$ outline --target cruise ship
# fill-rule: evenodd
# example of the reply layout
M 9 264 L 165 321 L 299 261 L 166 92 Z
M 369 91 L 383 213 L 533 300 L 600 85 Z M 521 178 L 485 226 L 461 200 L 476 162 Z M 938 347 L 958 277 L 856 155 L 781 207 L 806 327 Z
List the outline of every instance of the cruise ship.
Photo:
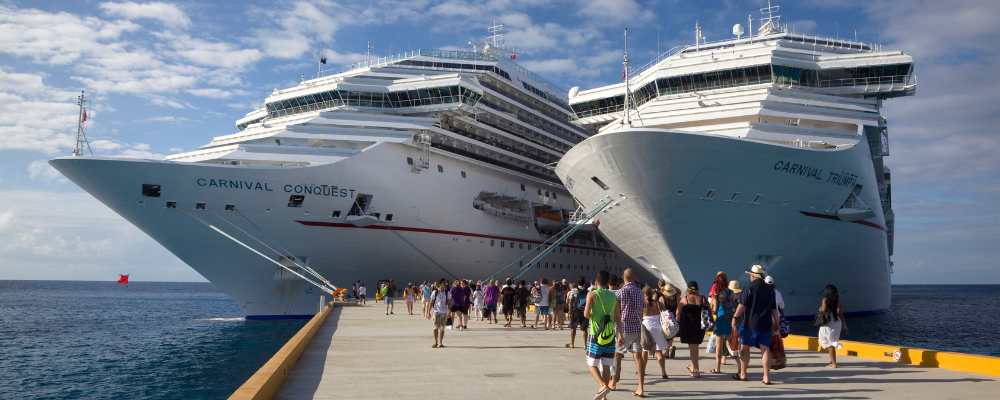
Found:
M 837 285 L 848 316 L 885 313 L 890 307 L 894 221 L 891 198 L 887 121 L 880 111 L 884 100 L 916 94 L 912 56 L 858 41 L 789 32 L 769 6 L 755 31 L 736 24 L 733 40 L 705 43 L 697 24 L 695 44 L 673 48 L 641 68 L 628 68 L 628 78 L 623 83 L 582 91 L 572 88 L 570 103 L 579 125 L 594 134 L 566 153 L 554 170 L 575 198 L 590 209 L 612 198 L 615 203 L 600 212 L 602 234 L 649 272 L 681 287 L 693 279 L 705 290 L 719 270 L 746 283 L 749 278 L 744 272 L 757 263 L 773 276 L 786 304 L 785 313 L 790 318 L 810 318 L 818 309 L 827 284 Z
M 492 36 L 493 41 L 472 51 L 418 50 L 357 63 L 332 71 L 323 71 L 293 88 L 275 89 L 262 106 L 236 122 L 238 133 L 217 137 L 195 151 L 168 156 L 164 161 L 79 156 L 56 158 L 49 164 L 166 248 L 245 308 L 248 319 L 294 318 L 314 315 L 327 280 L 336 288 L 361 283 L 372 289 L 382 280 L 395 279 L 398 285 L 437 279 L 500 279 L 518 276 L 529 281 L 594 277 L 599 269 L 619 273 L 636 264 L 605 239 L 555 175 L 552 165 L 568 150 L 591 134 L 574 123 L 567 92 L 517 64 Z M 552 252 L 535 264 L 531 261 L 548 250 Z M 655 279 L 643 272 L 642 279 Z

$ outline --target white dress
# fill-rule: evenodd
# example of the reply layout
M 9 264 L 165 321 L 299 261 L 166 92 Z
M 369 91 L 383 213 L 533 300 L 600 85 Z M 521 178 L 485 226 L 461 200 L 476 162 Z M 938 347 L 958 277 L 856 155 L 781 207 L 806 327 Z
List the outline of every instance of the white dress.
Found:
M 477 289 L 473 294 L 474 298 L 474 308 L 476 309 L 480 309 L 484 308 L 484 293 L 480 290 Z
M 643 316 L 642 323 L 645 328 L 650 332 L 656 344 L 656 349 L 659 351 L 667 350 L 669 346 L 666 338 L 663 332 L 663 328 L 662 328 L 659 315 L 652 315 L 650 316 Z
M 827 324 L 819 327 L 818 338 L 821 349 L 826 349 L 832 346 L 837 349 L 841 349 L 843 347 L 839 340 L 840 334 L 842 327 L 842 321 L 838 319 L 837 320 L 831 319 Z M 839 317 L 839 309 L 835 311 L 835 315 Z

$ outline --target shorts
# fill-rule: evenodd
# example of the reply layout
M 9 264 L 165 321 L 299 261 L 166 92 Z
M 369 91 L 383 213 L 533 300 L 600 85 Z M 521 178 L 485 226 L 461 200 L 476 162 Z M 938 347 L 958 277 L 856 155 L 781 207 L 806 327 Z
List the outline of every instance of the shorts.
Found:
M 523 318 L 527 317 L 526 316 L 526 307 L 520 307 L 516 309 L 518 317 Z
M 560 315 L 565 312 L 565 304 L 558 304 L 553 306 L 552 305 L 553 314 L 558 315 Z
M 536 304 L 535 310 L 535 314 L 538 315 L 549 315 L 549 307 L 547 306 L 537 306 Z
M 387 305 L 389 305 L 394 304 L 394 300 L 392 297 L 388 297 L 388 296 L 384 298 L 386 306 Z
M 624 341 L 624 345 L 618 346 L 616 348 L 616 352 L 620 354 L 624 354 L 628 351 L 631 351 L 633 353 L 642 353 L 641 342 L 641 334 L 622 334 Z
M 572 316 L 569 324 L 571 329 L 575 329 L 586 330 L 589 328 L 589 319 L 585 318 L 582 310 L 577 309 L 573 311 Z
M 465 314 L 467 314 L 467 307 L 465 306 L 452 306 L 450 309 L 451 312 L 459 312 Z
M 514 309 L 512 305 L 504 305 L 503 308 L 503 314 L 506 315 L 513 315 L 514 311 Z
M 366 295 L 365 294 L 361 294 L 360 296 L 359 294 L 360 299 L 365 299 L 366 297 Z
M 588 366 L 597 367 L 601 365 L 607 366 L 611 366 L 614 364 L 615 356 L 615 346 L 614 342 L 606 345 L 600 345 L 595 342 L 596 339 L 592 339 L 587 341 L 586 348 L 586 362 Z
M 445 329 L 446 323 L 447 313 L 440 313 L 434 312 L 432 320 L 435 329 Z
M 491 315 L 496 314 L 497 310 L 497 306 L 495 305 L 486 305 L 485 307 L 486 315 Z
M 772 340 L 773 333 L 770 331 L 765 332 L 761 331 L 752 331 L 748 329 L 740 329 L 739 335 L 741 344 L 752 347 L 770 347 Z
M 411 298 L 407 298 L 406 301 L 408 303 L 413 303 L 414 301 L 415 300 Z
M 422 301 L 423 306 L 425 307 L 429 305 L 430 303 L 430 298 L 424 298 Z

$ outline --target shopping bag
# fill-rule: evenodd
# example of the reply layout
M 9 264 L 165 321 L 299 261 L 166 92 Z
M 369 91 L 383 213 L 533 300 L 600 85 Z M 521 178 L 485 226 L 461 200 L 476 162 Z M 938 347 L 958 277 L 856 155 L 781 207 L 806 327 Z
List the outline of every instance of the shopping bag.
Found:
M 738 359 L 740 352 L 740 344 L 738 336 L 738 331 L 734 331 L 730 336 L 729 334 L 726 345 L 730 355 L 733 359 Z
M 668 340 L 672 339 L 676 336 L 679 331 L 679 325 L 675 317 L 673 312 L 669 311 L 665 311 L 661 313 L 661 326 L 665 335 Z
M 771 356 L 771 370 L 777 370 L 787 367 L 787 358 L 783 344 L 783 340 L 780 334 L 776 333 L 772 335 L 772 342 L 769 348 Z
M 712 355 L 716 354 L 717 348 L 717 341 L 718 336 L 714 335 L 711 335 L 708 344 L 706 351 L 707 354 Z

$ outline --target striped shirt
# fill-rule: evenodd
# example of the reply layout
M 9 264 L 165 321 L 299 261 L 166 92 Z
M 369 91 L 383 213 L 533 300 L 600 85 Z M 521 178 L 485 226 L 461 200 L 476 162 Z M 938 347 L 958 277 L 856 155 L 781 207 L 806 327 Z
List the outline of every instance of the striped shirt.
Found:
M 643 311 L 646 306 L 646 301 L 642 291 L 638 288 L 634 282 L 629 282 L 615 293 L 621 308 L 622 327 L 621 327 L 623 335 L 631 335 L 641 333 Z

